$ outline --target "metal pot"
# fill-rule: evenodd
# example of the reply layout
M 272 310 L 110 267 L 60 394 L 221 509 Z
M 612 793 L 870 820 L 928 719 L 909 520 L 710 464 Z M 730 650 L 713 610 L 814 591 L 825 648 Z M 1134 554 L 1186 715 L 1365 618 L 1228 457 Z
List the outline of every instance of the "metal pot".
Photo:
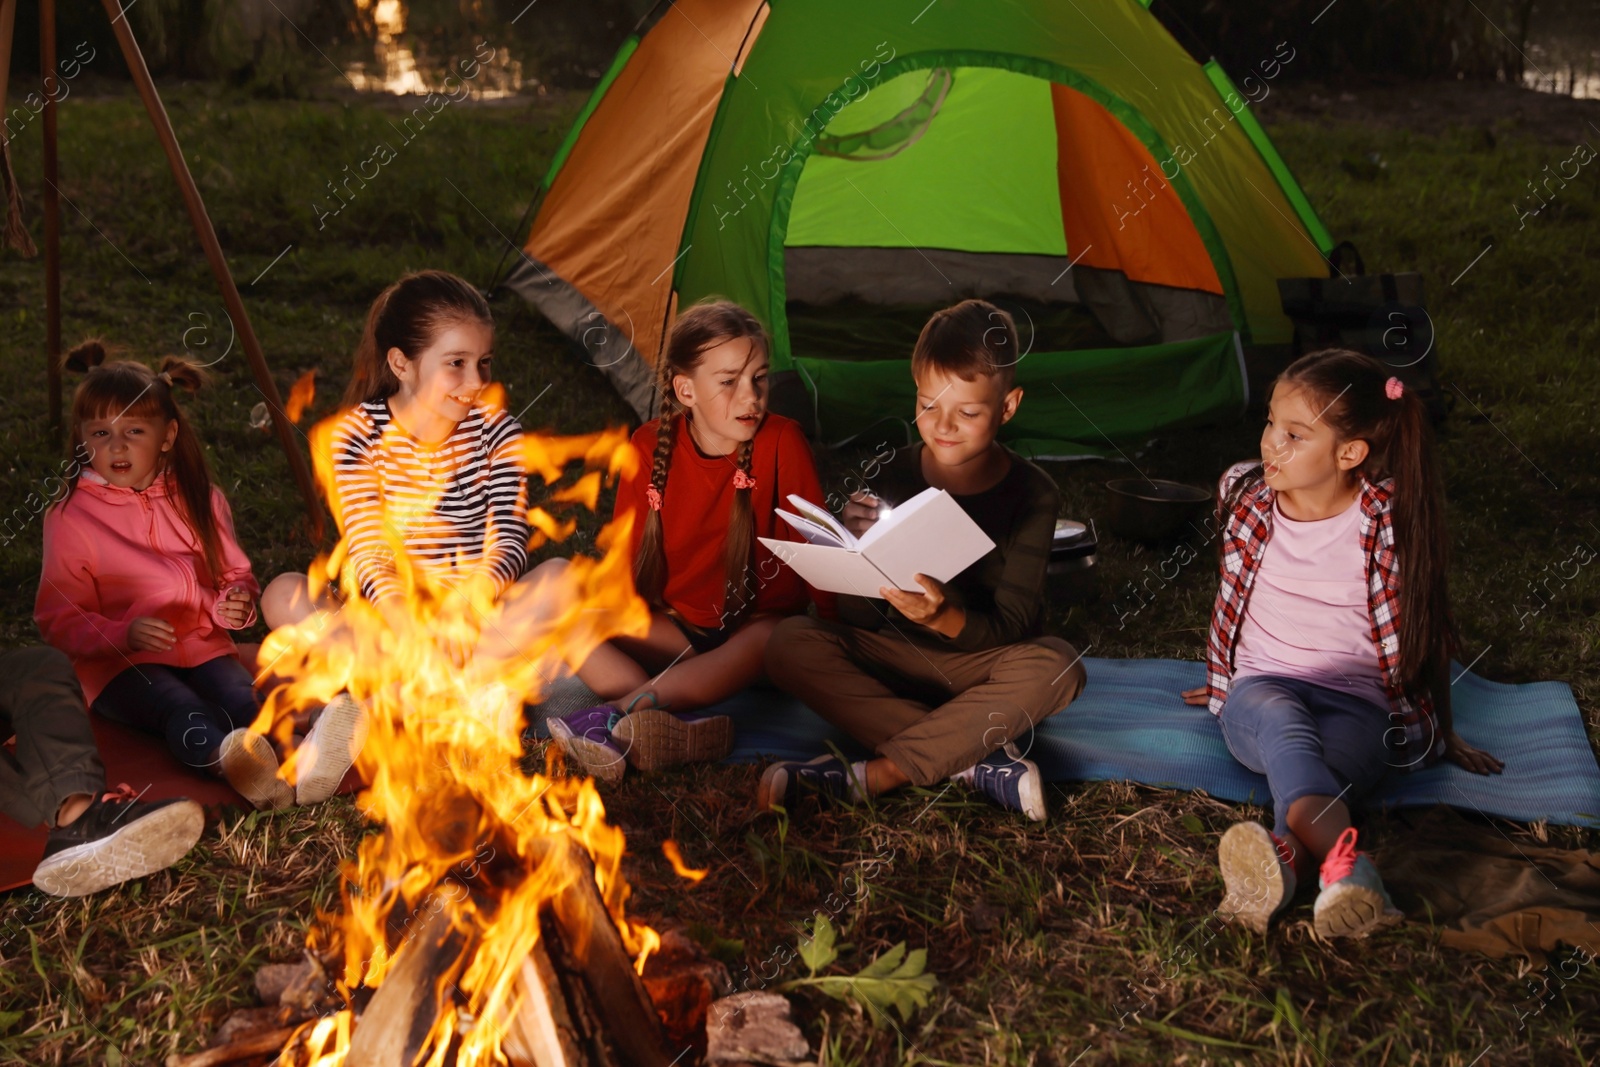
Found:
M 1159 543 L 1182 535 L 1190 529 L 1189 523 L 1201 517 L 1212 500 L 1212 492 L 1208 489 L 1160 479 L 1129 478 L 1106 482 L 1108 510 L 1106 524 L 1117 536 L 1149 544 Z

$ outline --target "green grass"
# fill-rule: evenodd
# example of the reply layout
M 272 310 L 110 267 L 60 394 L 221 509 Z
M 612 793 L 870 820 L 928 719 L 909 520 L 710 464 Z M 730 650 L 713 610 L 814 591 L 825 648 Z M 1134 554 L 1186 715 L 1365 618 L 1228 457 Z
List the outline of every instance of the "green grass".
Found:
M 1600 982 L 1587 967 L 1539 1016 L 1527 1012 L 1529 967 L 1439 948 L 1434 933 L 1415 922 L 1365 944 L 1328 947 L 1313 941 L 1305 907 L 1263 939 L 1207 923 L 1221 896 L 1213 859 L 1218 836 L 1251 811 L 1202 796 L 1110 783 L 1051 788 L 1051 821 L 1041 828 L 998 815 L 958 792 L 914 794 L 789 825 L 752 818 L 756 769 L 708 767 L 633 780 L 606 795 L 610 816 L 630 835 L 632 908 L 662 925 L 681 924 L 721 940 L 735 967 L 759 973 L 799 922 L 825 908 L 849 947 L 840 963 L 853 971 L 899 940 L 928 949 L 930 968 L 944 980 L 931 1005 L 896 1031 L 824 997 L 796 996 L 813 1047 L 827 1049 L 829 1063 L 1591 1063 L 1599 1051 Z M 1591 166 L 1520 231 L 1510 204 L 1545 166 L 1569 157 L 1572 143 L 1536 142 L 1507 127 L 1422 132 L 1301 119 L 1268 128 L 1333 233 L 1358 241 L 1372 269 L 1417 269 L 1425 276 L 1453 413 L 1441 436 L 1455 550 L 1452 593 L 1474 670 L 1496 680 L 1570 682 L 1595 733 L 1600 582 L 1591 566 L 1531 615 L 1530 582 L 1544 578 L 1582 542 L 1600 545 L 1600 268 L 1595 265 L 1599 180 Z M 396 104 L 264 103 L 225 96 L 212 86 L 176 87 L 167 102 L 282 391 L 306 369 L 321 371 L 313 417 L 328 414 L 370 298 L 401 271 L 423 265 L 486 281 L 579 101 L 447 110 L 401 148 Z M 83 901 L 53 901 L 27 890 L 0 898 L 0 1063 L 157 1063 L 172 1051 L 195 1051 L 229 1010 L 252 1004 L 248 975 L 266 961 L 294 959 L 318 908 L 336 901 L 336 860 L 351 853 L 360 820 L 348 802 L 266 816 L 227 814 L 190 857 L 171 870 Z M 136 100 L 80 93 L 62 111 L 64 307 L 67 342 L 91 332 L 142 354 L 220 352 L 226 322 L 202 257 Z M 258 398 L 237 345 L 192 408 L 259 575 L 304 568 L 312 549 L 296 533 L 300 507 L 275 440 L 246 424 Z M 1094 655 L 1199 658 L 1215 580 L 1208 553 L 1192 563 L 1136 613 L 1124 586 L 1168 554 L 1104 538 L 1099 556 L 1099 598 L 1052 597 L 1050 628 Z M 0 501 L 26 510 L 28 496 L 58 467 L 44 415 L 42 267 L 11 254 L 0 258 Z M 571 357 L 564 338 L 516 300 L 497 304 L 497 370 L 535 430 L 577 431 L 624 422 L 629 414 L 598 374 Z M 1255 420 L 1160 440 L 1129 455 L 1142 472 L 1206 484 L 1228 461 L 1249 455 L 1259 429 Z M 35 519 L 0 556 L 0 642 L 29 642 L 40 546 Z M 313 202 L 387 137 L 398 155 L 320 231 Z M 1110 462 L 1055 467 L 1069 515 L 1089 519 L 1102 513 L 1099 484 L 1128 467 Z M 37 127 L 24 131 L 13 146 L 37 238 Z M 675 838 L 691 863 L 714 872 L 693 888 L 679 882 L 661 857 L 660 841 Z M 1502 826 L 1506 833 L 1595 848 L 1592 831 Z M 844 483 L 856 454 L 824 456 L 825 488 Z M 1377 151 L 1389 165 L 1371 181 L 1340 163 Z M 591 519 L 563 552 L 592 543 Z M 1488 241 L 1495 247 L 1454 284 Z

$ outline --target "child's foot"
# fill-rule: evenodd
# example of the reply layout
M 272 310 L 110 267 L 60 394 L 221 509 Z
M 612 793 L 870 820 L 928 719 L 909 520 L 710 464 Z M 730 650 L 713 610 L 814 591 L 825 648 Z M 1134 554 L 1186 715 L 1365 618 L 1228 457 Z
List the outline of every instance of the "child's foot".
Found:
M 367 711 L 347 692 L 340 692 L 321 712 L 297 751 L 295 801 L 298 805 L 316 804 L 326 800 L 336 792 L 364 744 L 368 727 Z
M 33 884 L 42 891 L 55 896 L 78 897 L 169 867 L 186 854 L 198 840 L 204 828 L 204 814 L 200 803 L 183 798 L 139 802 L 130 786 L 123 784 L 98 796 L 74 822 L 50 831 L 44 856 L 33 874 Z
M 611 731 L 621 714 L 610 705 L 599 705 L 545 720 L 550 737 L 561 747 L 569 761 L 588 775 L 608 784 L 620 783 L 626 770 L 626 759 L 623 751 L 612 739 Z
M 971 768 L 970 785 L 998 806 L 1007 810 L 1022 813 L 1033 822 L 1044 822 L 1047 814 L 1041 775 L 1036 764 L 1031 760 L 1011 755 L 1003 748 Z
M 220 746 L 218 759 L 221 772 L 227 782 L 259 811 L 288 807 L 295 802 L 295 789 L 278 777 L 280 763 L 272 744 L 266 736 L 241 728 L 232 731 L 225 736 Z
M 802 799 L 814 795 L 824 808 L 852 793 L 852 770 L 849 764 L 832 755 L 824 755 L 807 762 L 793 761 L 778 762 L 767 767 L 759 783 L 756 803 L 758 811 L 772 812 L 779 806 L 792 814 Z
M 716 761 L 727 757 L 734 746 L 734 728 L 729 716 L 676 713 L 658 708 L 647 708 L 624 715 L 611 730 L 612 737 L 631 763 L 640 771 L 653 772 L 681 763 Z
M 1225 897 L 1218 910 L 1222 916 L 1236 918 L 1258 934 L 1266 933 L 1271 918 L 1292 900 L 1297 890 L 1297 878 L 1290 861 L 1289 845 L 1257 823 L 1250 821 L 1235 824 L 1224 834 L 1219 847 L 1219 865 L 1226 888 Z
M 1366 853 L 1356 851 L 1357 832 L 1352 826 L 1341 834 L 1334 848 L 1323 860 L 1319 879 L 1320 891 L 1314 906 L 1314 929 L 1318 936 L 1324 938 L 1346 937 L 1361 938 L 1374 931 L 1400 922 L 1404 916 L 1394 906 L 1374 865 Z

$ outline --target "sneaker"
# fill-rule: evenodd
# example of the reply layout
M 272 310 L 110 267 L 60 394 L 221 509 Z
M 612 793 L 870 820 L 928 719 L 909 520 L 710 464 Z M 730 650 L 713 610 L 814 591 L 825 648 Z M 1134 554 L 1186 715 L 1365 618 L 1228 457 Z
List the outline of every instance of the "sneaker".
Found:
M 243 728 L 232 730 L 224 738 L 219 749 L 219 767 L 225 780 L 258 810 L 280 809 L 292 805 L 295 799 L 295 789 L 279 777 L 280 762 L 268 737 Z
M 296 763 L 295 804 L 310 805 L 325 801 L 335 793 L 364 745 L 369 723 L 366 709 L 347 692 L 341 692 L 321 711 L 297 750 Z
M 792 814 L 805 796 L 814 795 L 823 807 L 846 798 L 851 794 L 851 768 L 846 762 L 833 755 L 824 755 L 807 762 L 789 761 L 775 763 L 766 768 L 759 783 L 756 803 L 758 811 L 772 811 L 779 805 Z
M 735 733 L 731 717 L 723 715 L 704 715 L 673 712 L 656 708 L 646 708 L 624 715 L 611 730 L 612 737 L 625 754 L 628 761 L 641 771 L 653 772 L 681 763 L 717 761 L 726 758 L 733 749 Z
M 1002 748 L 972 767 L 971 787 L 1003 809 L 1021 813 L 1033 822 L 1044 822 L 1047 812 L 1043 792 L 1042 778 L 1036 764 L 1031 760 L 1014 755 Z
M 196 844 L 205 826 L 202 805 L 185 797 L 141 802 L 132 788 L 125 783 L 95 798 L 84 812 L 69 825 L 50 830 L 44 856 L 33 874 L 33 884 L 47 894 L 66 897 L 81 896 L 170 867 Z
M 569 761 L 585 773 L 607 784 L 615 784 L 621 781 L 627 768 L 623 750 L 612 740 L 611 729 L 619 721 L 620 713 L 610 705 L 599 705 L 545 720 L 551 739 L 561 747 Z
M 1291 902 L 1298 888 L 1297 877 L 1291 864 L 1292 854 L 1287 844 L 1258 823 L 1249 821 L 1235 824 L 1224 834 L 1219 847 L 1218 861 L 1226 889 L 1225 896 L 1218 910 L 1222 916 L 1239 920 L 1258 934 L 1265 934 L 1272 917 Z
M 1374 931 L 1400 922 L 1404 916 L 1394 906 L 1373 863 L 1365 853 L 1356 851 L 1357 832 L 1352 826 L 1341 834 L 1334 848 L 1323 860 L 1319 879 L 1320 891 L 1314 906 L 1314 929 L 1318 936 L 1324 938 L 1346 937 L 1361 938 Z

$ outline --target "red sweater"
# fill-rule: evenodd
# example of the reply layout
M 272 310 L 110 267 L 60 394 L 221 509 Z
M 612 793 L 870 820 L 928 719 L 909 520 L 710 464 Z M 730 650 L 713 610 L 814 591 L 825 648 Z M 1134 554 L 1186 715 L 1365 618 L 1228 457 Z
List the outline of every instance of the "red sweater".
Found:
M 686 620 L 705 629 L 720 629 L 725 598 L 728 521 L 735 491 L 732 484 L 736 466 L 731 457 L 706 457 L 696 448 L 680 414 L 661 509 L 667 575 L 663 599 Z M 811 451 L 798 422 L 769 412 L 756 434 L 750 468 L 756 486 L 750 491 L 755 536 L 797 541 L 801 538 L 773 513 L 776 506 L 788 507 L 786 497 L 793 493 L 820 504 L 824 498 Z M 832 615 L 833 594 L 811 592 L 798 576 L 756 541 L 753 562 L 757 594 L 752 613 L 802 614 L 809 599 L 815 599 L 825 614 Z M 642 541 L 650 469 L 658 437 L 658 419 L 640 426 L 631 439 L 640 456 L 636 477 L 621 480 L 613 519 L 634 511 L 632 550 L 636 558 Z

